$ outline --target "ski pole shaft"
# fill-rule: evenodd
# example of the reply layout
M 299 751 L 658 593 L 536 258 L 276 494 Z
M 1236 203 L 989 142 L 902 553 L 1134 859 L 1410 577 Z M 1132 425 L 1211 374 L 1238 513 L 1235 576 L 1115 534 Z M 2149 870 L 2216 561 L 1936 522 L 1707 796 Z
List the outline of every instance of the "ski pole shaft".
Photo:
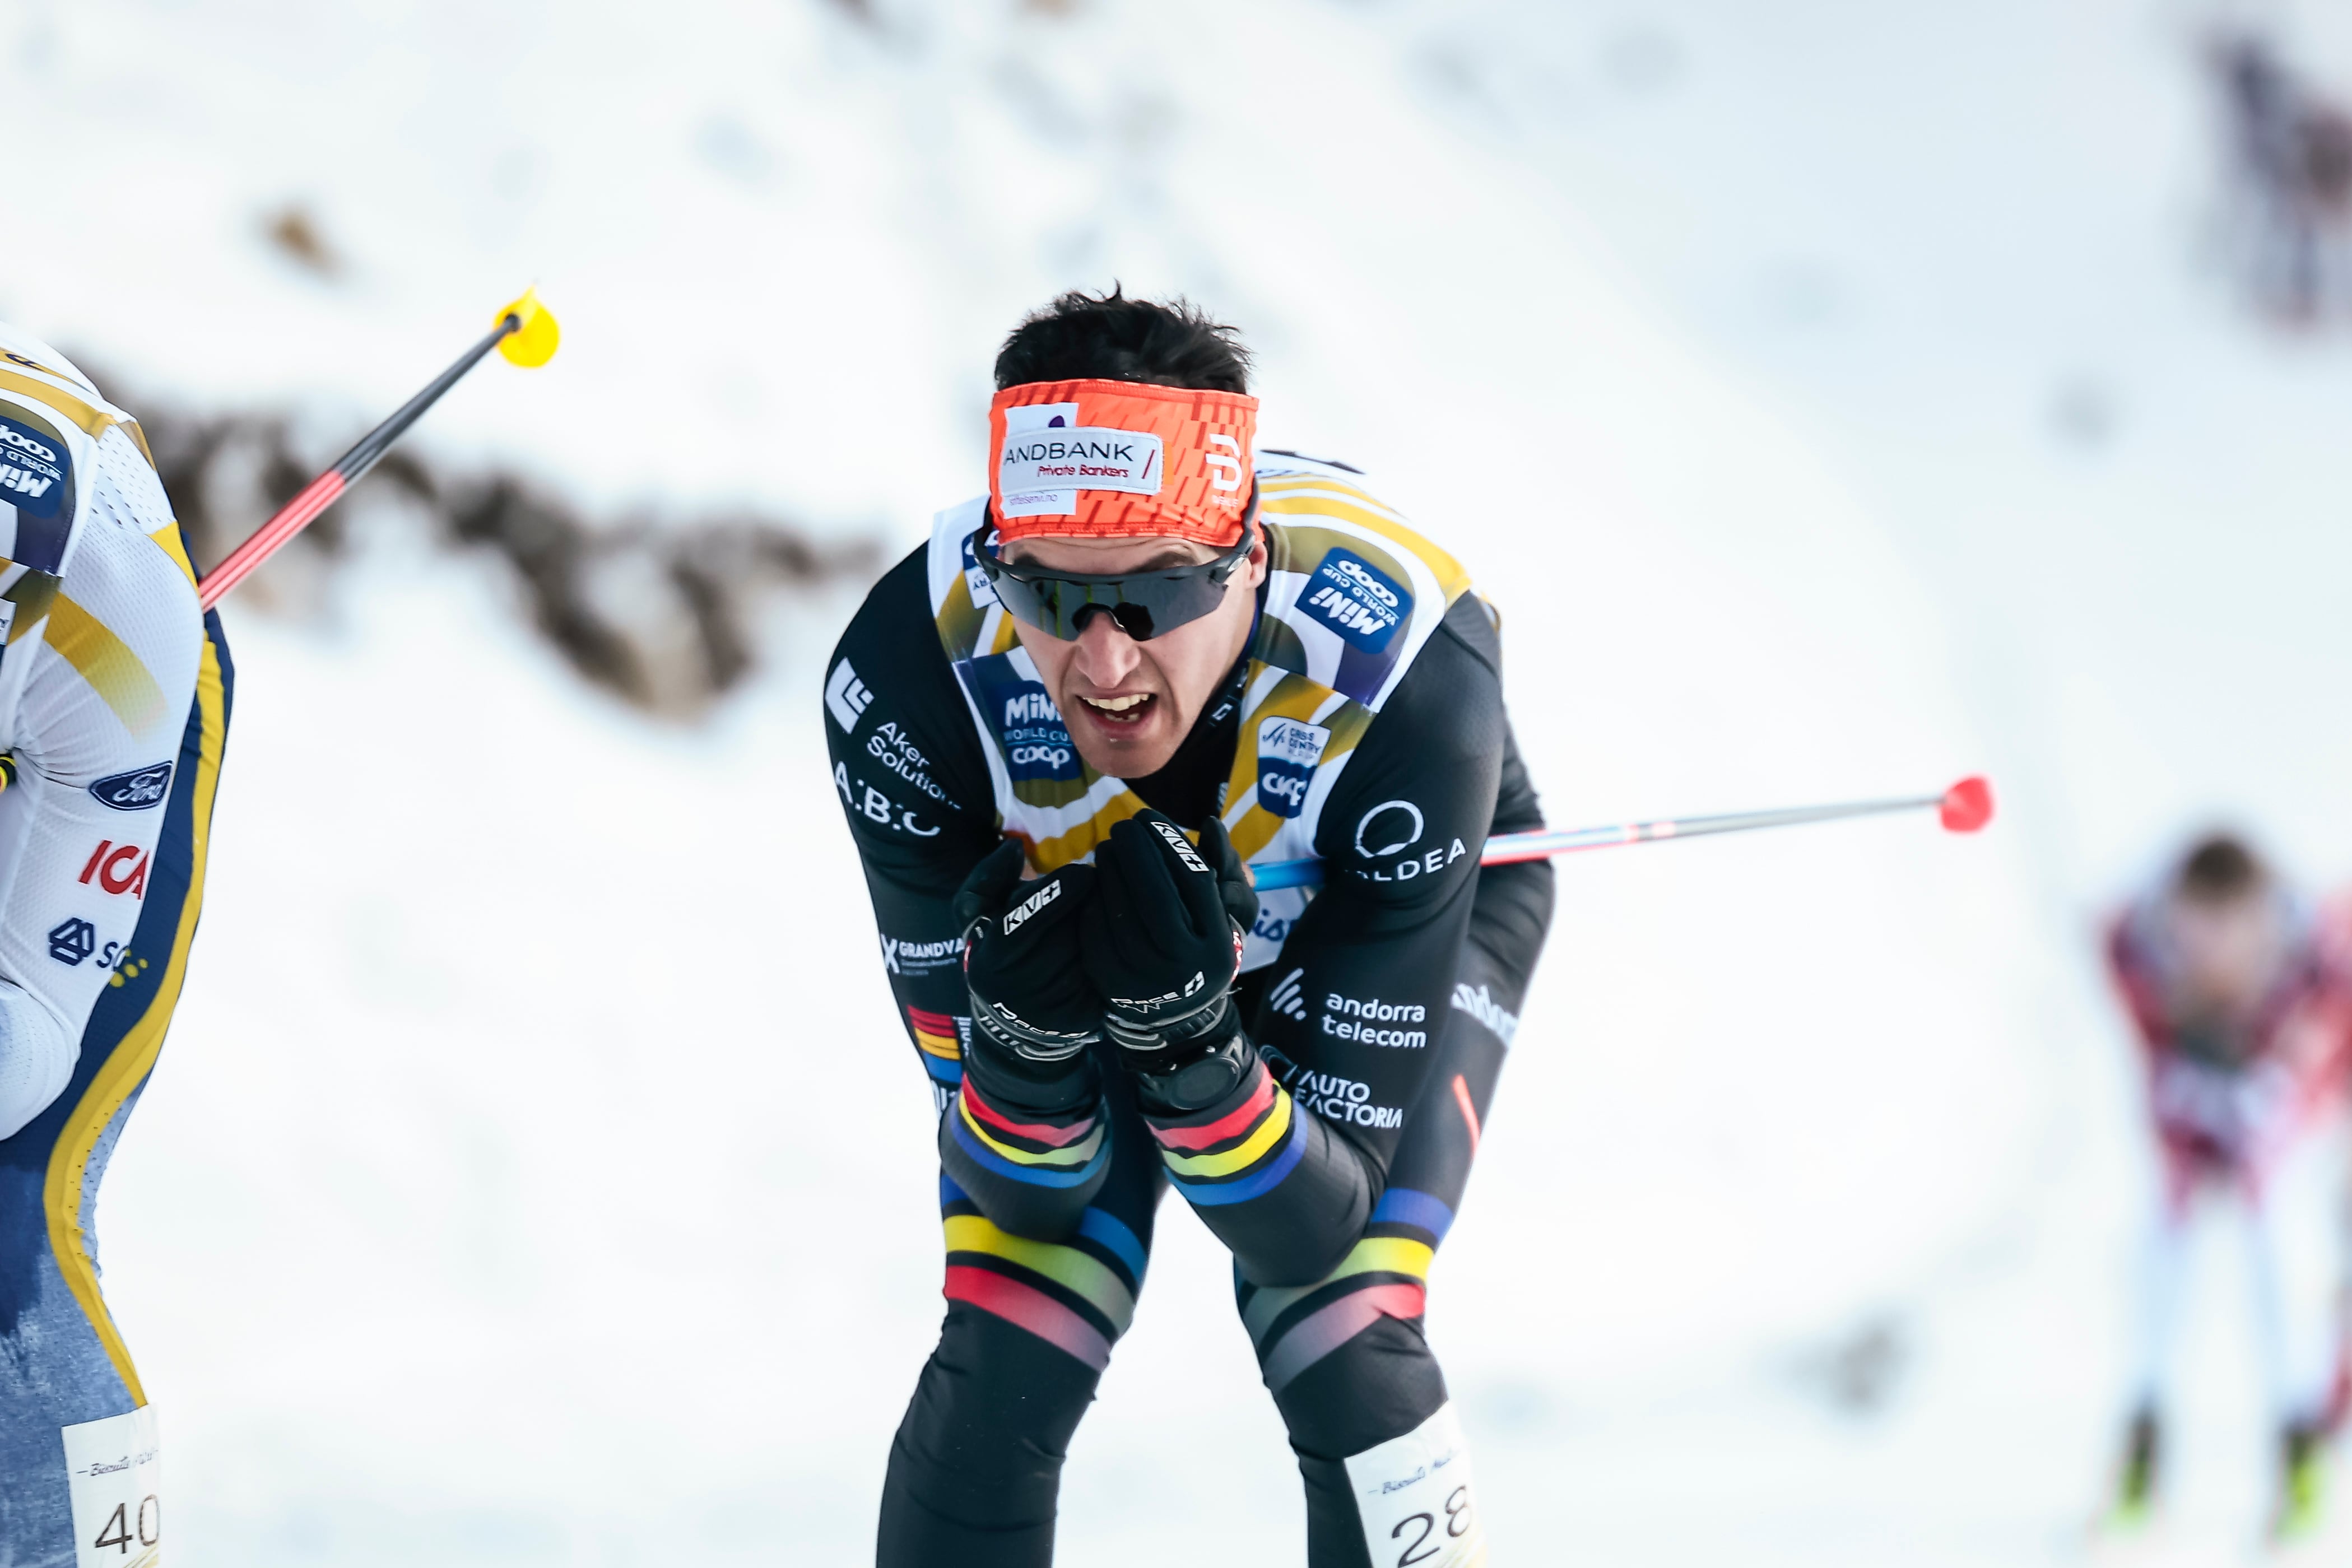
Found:
M 373 466 L 406 430 L 494 348 L 501 348 L 510 361 L 524 364 L 542 364 L 554 350 L 554 321 L 530 291 L 500 312 L 493 328 L 440 374 L 307 486 L 200 580 L 198 588 L 200 608 L 206 611 L 317 517 Z
M 1496 835 L 1487 840 L 1480 855 L 1480 865 L 1508 864 L 1583 851 L 1934 808 L 1948 831 L 1974 832 L 1989 822 L 1993 810 L 1990 783 L 1979 776 L 1959 780 L 1942 794 L 1654 821 L 1571 830 L 1545 830 Z M 1310 857 L 1252 868 L 1257 891 L 1318 886 L 1324 880 L 1324 862 Z

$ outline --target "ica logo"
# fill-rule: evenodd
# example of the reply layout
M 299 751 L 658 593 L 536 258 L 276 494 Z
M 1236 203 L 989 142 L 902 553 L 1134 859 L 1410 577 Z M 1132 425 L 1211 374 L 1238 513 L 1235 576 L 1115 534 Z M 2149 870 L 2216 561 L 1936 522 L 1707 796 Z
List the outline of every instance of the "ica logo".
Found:
M 148 852 L 134 844 L 115 845 L 111 841 L 101 841 L 89 857 L 77 882 L 86 886 L 94 883 L 108 894 L 130 894 L 143 901 L 151 857 Z

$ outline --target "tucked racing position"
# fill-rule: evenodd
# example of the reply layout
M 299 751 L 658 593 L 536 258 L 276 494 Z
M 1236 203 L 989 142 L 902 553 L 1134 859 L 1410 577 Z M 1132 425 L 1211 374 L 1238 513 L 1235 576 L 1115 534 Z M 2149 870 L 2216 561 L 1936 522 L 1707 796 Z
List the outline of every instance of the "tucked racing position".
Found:
M 216 617 L 199 611 L 194 575 L 138 426 L 55 351 L 0 325 L 0 1561 L 23 1568 L 158 1561 L 163 1530 L 155 1427 L 138 1375 L 100 1296 L 92 1220 L 102 1169 L 155 1061 L 182 986 L 200 904 L 213 800 L 228 716 L 232 673 Z
M 2137 1528 L 2161 1499 L 2165 1400 L 2179 1333 L 2193 1205 L 2207 1193 L 2242 1206 L 2263 1373 L 2279 1445 L 2273 1532 L 2283 1540 L 2307 1537 L 2320 1524 L 2329 1439 L 2343 1421 L 2347 1391 L 2341 1313 L 2347 1276 L 2342 1210 L 2352 1131 L 2352 900 L 2312 904 L 2234 835 L 2204 837 L 2111 922 L 2105 956 L 2143 1050 L 2161 1184 L 2142 1254 L 2130 1419 L 2112 1522 Z
M 1067 295 L 1016 329 L 996 360 L 989 494 L 938 515 L 931 538 L 876 586 L 831 658 L 824 695 L 835 782 L 864 862 L 896 1003 L 937 1098 L 948 1312 L 889 1455 L 877 1552 L 884 1568 L 1049 1563 L 1062 1460 L 1143 1283 L 1156 1207 L 1171 1183 L 1234 1255 L 1237 1305 L 1298 1459 L 1314 1567 L 1475 1564 L 1486 1555 L 1468 1452 L 1422 1328 L 1428 1267 L 1455 1215 L 1553 902 L 1545 863 L 1479 869 L 1486 837 L 1542 823 L 1502 705 L 1498 619 L 1452 558 L 1409 529 L 1347 465 L 1256 448 L 1245 351 L 1194 308 L 1129 298 Z M 1327 863 L 1325 887 L 1255 894 L 1246 866 L 1315 855 Z

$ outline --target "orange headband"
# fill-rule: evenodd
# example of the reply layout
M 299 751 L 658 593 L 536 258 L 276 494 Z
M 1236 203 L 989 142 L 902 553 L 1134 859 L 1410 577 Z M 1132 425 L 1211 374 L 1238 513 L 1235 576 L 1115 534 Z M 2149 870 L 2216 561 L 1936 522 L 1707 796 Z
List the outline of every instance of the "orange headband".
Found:
M 1080 380 L 1018 385 L 997 392 L 991 404 L 992 511 L 1001 539 L 1041 537 L 1111 538 L 1177 537 L 1224 549 L 1237 542 L 1250 492 L 1256 399 L 1242 394 L 1107 380 Z

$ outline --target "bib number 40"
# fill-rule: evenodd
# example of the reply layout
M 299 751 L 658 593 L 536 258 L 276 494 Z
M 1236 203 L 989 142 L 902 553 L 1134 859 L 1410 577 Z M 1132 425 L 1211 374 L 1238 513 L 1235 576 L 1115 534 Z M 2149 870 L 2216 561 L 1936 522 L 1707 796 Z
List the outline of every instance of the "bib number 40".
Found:
M 144 1406 L 126 1414 L 62 1427 L 68 1492 L 76 1538 L 75 1568 L 154 1568 L 160 1562 L 162 1530 L 159 1443 L 152 1407 Z

